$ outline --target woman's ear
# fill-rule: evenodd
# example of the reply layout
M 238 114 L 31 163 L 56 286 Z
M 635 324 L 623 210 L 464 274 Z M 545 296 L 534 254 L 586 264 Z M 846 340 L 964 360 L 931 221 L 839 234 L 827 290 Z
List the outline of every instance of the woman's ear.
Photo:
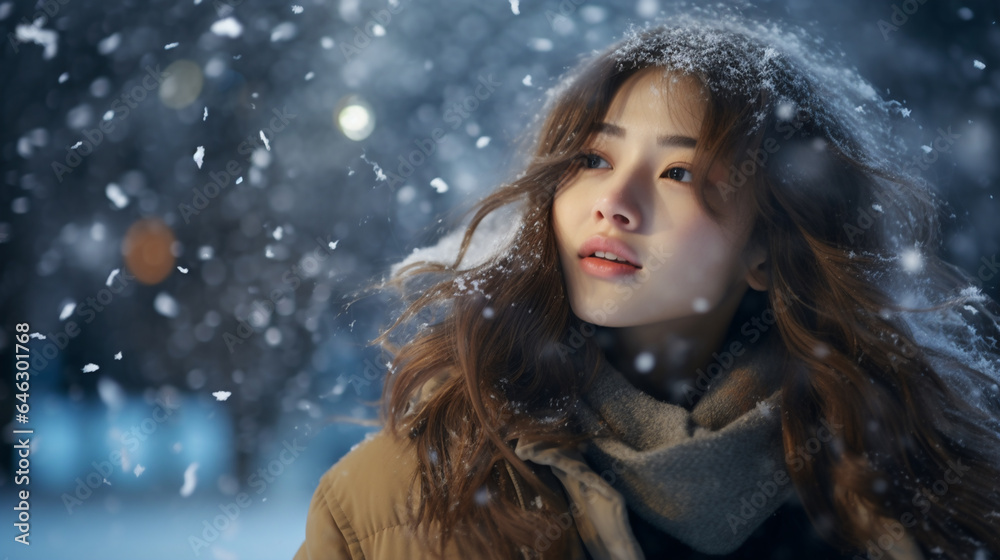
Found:
M 749 252 L 747 263 L 747 273 L 745 278 L 750 288 L 759 291 L 767 291 L 770 285 L 770 261 L 767 250 L 763 246 L 758 245 Z

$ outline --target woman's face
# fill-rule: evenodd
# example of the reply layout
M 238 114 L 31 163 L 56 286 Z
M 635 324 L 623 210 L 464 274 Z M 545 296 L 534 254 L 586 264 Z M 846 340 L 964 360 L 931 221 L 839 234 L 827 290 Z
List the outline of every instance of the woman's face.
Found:
M 675 321 L 687 331 L 699 330 L 707 320 L 728 324 L 749 283 L 759 290 L 765 287 L 748 273 L 757 258 L 742 255 L 748 228 L 735 225 L 741 215 L 734 195 L 717 205 L 722 215 L 720 223 L 710 217 L 699 204 L 696 185 L 691 182 L 692 163 L 705 109 L 694 81 L 666 77 L 661 69 L 649 69 L 630 77 L 617 93 L 603 121 L 603 128 L 586 144 L 583 169 L 558 186 L 553 204 L 552 217 L 571 307 L 582 320 L 608 327 L 627 327 Z

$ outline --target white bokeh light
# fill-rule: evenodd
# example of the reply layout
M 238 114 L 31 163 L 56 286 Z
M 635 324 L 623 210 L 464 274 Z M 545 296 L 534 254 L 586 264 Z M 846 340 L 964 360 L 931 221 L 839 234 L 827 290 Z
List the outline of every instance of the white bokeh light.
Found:
M 351 96 L 339 103 L 339 109 L 336 114 L 336 121 L 339 128 L 349 140 L 360 141 L 365 139 L 373 132 L 375 123 L 374 112 L 369 104 L 359 97 Z

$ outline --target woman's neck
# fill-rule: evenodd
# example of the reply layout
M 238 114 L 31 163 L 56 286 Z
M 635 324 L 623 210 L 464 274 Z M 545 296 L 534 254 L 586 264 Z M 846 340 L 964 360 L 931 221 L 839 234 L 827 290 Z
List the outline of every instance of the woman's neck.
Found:
M 704 372 L 716 359 L 713 353 L 720 355 L 729 344 L 729 329 L 742 295 L 732 297 L 707 314 L 653 324 L 607 329 L 605 352 L 608 361 L 626 377 L 634 386 L 660 400 L 685 405 L 693 405 L 692 393 L 704 392 L 697 384 L 700 372 Z

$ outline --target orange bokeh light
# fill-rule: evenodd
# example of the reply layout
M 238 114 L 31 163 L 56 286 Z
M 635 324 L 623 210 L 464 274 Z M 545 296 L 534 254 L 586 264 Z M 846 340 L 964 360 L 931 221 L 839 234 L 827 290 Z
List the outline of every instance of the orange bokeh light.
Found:
M 135 276 L 138 281 L 148 285 L 157 284 L 166 278 L 174 268 L 175 258 L 172 251 L 172 246 L 175 240 L 172 230 L 160 218 L 144 218 L 134 223 L 126 232 L 122 245 L 122 251 L 126 267 Z

